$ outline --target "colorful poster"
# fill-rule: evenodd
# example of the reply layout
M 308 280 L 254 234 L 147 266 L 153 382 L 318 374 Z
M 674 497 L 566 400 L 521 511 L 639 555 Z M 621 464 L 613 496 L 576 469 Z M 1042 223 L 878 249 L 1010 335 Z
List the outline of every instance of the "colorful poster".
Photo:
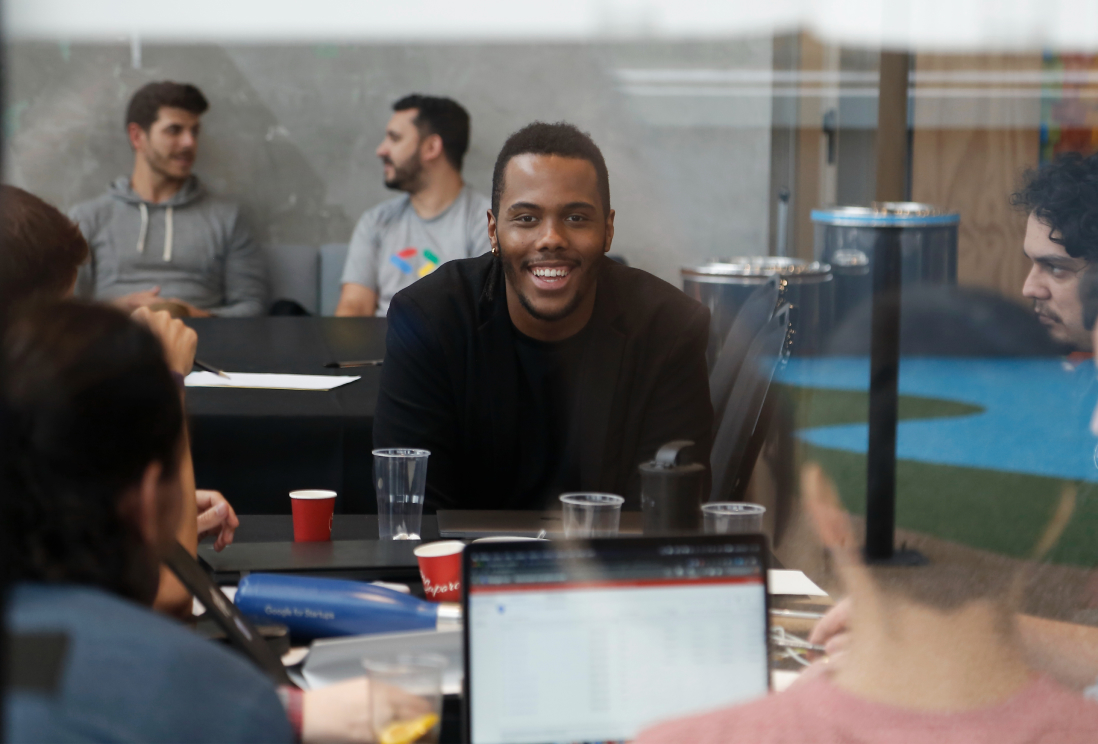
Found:
M 1049 162 L 1062 152 L 1076 151 L 1088 154 L 1098 151 L 1098 55 L 1086 54 L 1058 54 L 1046 53 L 1043 60 L 1040 163 Z

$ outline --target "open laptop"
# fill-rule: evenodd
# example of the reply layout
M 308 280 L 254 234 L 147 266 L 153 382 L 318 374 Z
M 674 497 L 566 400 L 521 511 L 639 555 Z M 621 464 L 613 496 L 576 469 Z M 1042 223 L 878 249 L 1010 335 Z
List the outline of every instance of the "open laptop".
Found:
M 614 742 L 630 740 L 652 723 L 762 696 L 769 690 L 766 543 L 761 535 L 717 535 L 668 538 L 625 538 L 570 542 L 472 543 L 464 551 L 465 740 L 474 744 L 544 744 L 552 742 Z

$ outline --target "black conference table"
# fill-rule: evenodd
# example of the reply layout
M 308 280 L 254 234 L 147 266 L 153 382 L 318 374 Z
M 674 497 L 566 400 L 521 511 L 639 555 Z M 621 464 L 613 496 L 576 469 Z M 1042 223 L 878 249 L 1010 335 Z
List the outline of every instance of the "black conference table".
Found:
M 325 369 L 324 363 L 343 360 L 382 359 L 385 351 L 386 322 L 384 318 L 266 317 L 239 319 L 190 319 L 185 322 L 199 333 L 197 359 L 229 372 L 258 372 L 361 376 L 357 381 L 327 392 L 212 388 L 188 388 L 186 393 L 197 486 L 221 491 L 240 514 L 278 514 L 291 512 L 288 491 L 309 488 L 334 490 L 338 494 L 336 510 L 343 513 L 377 512 L 371 484 L 372 458 L 372 428 L 381 368 Z

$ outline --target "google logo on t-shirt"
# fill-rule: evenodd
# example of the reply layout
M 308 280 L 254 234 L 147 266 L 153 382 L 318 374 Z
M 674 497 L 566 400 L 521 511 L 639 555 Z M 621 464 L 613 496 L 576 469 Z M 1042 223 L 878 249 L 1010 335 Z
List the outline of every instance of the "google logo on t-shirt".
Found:
M 414 272 L 421 278 L 432 272 L 441 262 L 437 255 L 427 248 L 422 251 L 423 262 L 417 271 L 413 269 L 413 260 L 419 251 L 413 247 L 408 247 L 398 252 L 390 257 L 390 261 L 404 274 L 410 274 Z

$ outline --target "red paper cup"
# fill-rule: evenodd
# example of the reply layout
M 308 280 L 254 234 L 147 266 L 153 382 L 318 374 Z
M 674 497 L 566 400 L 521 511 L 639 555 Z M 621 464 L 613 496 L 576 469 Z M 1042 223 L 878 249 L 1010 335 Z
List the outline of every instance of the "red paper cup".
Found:
M 418 547 L 413 551 L 418 561 L 426 597 L 429 601 L 444 602 L 456 602 L 461 600 L 461 574 L 463 543 L 455 540 L 429 543 Z
M 295 542 L 330 541 L 336 492 L 325 490 L 301 490 L 290 492 L 292 507 L 294 535 Z

